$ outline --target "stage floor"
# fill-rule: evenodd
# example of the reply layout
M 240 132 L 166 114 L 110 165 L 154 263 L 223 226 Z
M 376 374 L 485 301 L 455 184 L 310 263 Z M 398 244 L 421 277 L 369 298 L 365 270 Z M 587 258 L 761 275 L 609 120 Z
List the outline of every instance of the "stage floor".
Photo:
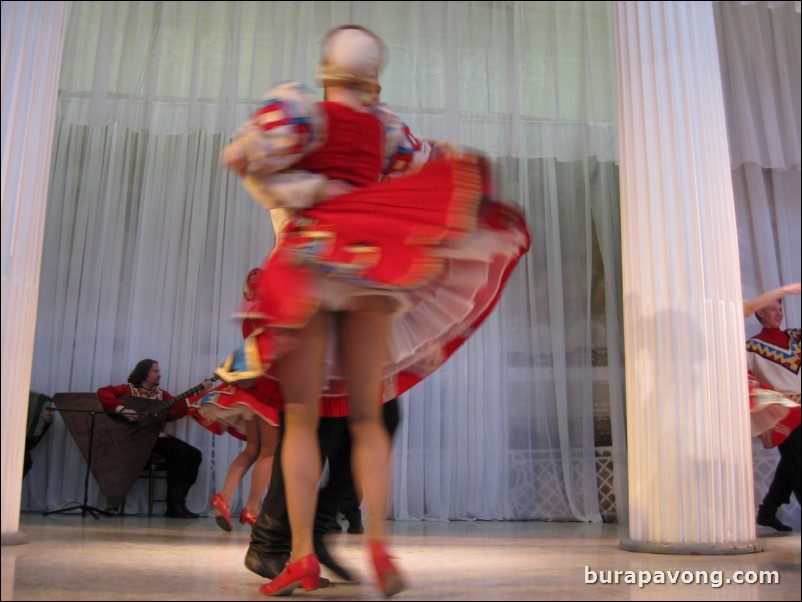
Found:
M 682 556 L 626 552 L 618 547 L 627 528 L 609 524 L 534 522 L 389 522 L 391 548 L 407 578 L 408 588 L 393 599 L 408 600 L 800 600 L 800 533 L 780 534 L 761 528 L 757 530 L 767 549 L 756 554 Z M 19 530 L 28 537 L 29 543 L 2 547 L 2 600 L 268 600 L 257 588 L 266 581 L 242 567 L 250 531 L 238 525 L 232 533 L 221 531 L 210 517 L 188 520 L 133 516 L 92 518 L 76 515 L 24 513 Z M 332 587 L 311 592 L 296 591 L 291 598 L 299 600 L 382 600 L 374 585 L 334 582 Z M 330 548 L 344 564 L 367 576 L 366 556 L 361 548 L 362 536 L 343 533 L 330 536 Z M 779 584 L 735 584 L 734 579 L 758 580 L 764 570 L 763 580 L 779 578 Z M 656 580 L 663 575 L 668 583 L 640 585 L 626 580 Z M 685 580 L 708 581 L 704 583 L 681 583 Z M 615 579 L 618 570 L 618 584 L 605 583 Z

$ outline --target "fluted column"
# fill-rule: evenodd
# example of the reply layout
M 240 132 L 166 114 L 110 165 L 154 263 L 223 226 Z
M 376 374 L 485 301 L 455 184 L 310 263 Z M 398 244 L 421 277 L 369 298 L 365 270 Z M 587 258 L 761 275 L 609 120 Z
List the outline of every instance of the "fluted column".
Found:
M 752 469 L 738 247 L 722 91 L 711 2 L 613 2 L 618 83 L 621 198 L 629 481 L 629 537 L 621 541 L 622 549 L 667 553 L 747 553 L 764 549 L 755 532 Z
M 67 2 L 16 2 L 2 2 L 2 369 L 2 511 L 2 545 L 24 543 L 27 539 L 19 530 L 19 518 L 24 447 L 37 309 L 39 279 L 56 102 L 67 8 Z

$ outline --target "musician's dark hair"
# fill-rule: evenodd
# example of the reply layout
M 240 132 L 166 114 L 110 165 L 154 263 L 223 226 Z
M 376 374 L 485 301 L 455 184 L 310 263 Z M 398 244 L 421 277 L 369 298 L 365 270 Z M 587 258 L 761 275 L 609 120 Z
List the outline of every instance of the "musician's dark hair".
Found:
M 132 384 L 136 387 L 140 387 L 150 371 L 153 365 L 158 362 L 152 359 L 143 359 L 138 362 L 128 377 L 128 383 Z

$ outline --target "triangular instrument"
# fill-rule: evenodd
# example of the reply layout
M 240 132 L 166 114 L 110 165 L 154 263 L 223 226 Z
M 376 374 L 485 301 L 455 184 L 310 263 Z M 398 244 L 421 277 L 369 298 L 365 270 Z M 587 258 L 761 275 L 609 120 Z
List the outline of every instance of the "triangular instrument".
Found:
M 110 415 L 104 411 L 96 393 L 59 393 L 53 396 L 53 402 L 85 459 L 89 463 L 90 434 L 92 439 L 91 470 L 110 507 L 122 505 L 148 460 L 164 423 L 164 416 L 157 416 L 157 412 L 164 407 L 165 400 L 123 396 L 121 399 L 125 406 L 142 414 L 137 422 L 130 422 L 122 417 Z M 90 432 L 94 415 L 94 433 Z

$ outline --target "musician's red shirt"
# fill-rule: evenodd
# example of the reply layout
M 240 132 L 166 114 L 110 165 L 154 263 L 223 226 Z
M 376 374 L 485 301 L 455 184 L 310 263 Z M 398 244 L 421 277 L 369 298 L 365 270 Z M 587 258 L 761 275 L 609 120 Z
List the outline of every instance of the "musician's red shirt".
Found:
M 173 399 L 173 396 L 168 392 L 159 388 L 154 389 L 149 391 L 144 389 L 138 388 L 129 383 L 121 385 L 110 385 L 97 390 L 98 397 L 106 412 L 114 414 L 117 410 L 123 406 L 119 398 L 124 396 L 141 397 L 152 399 L 162 399 L 166 401 Z M 186 416 L 188 412 L 188 407 L 186 402 L 180 402 L 173 405 L 169 410 L 166 416 L 166 421 L 172 421 L 177 420 Z

